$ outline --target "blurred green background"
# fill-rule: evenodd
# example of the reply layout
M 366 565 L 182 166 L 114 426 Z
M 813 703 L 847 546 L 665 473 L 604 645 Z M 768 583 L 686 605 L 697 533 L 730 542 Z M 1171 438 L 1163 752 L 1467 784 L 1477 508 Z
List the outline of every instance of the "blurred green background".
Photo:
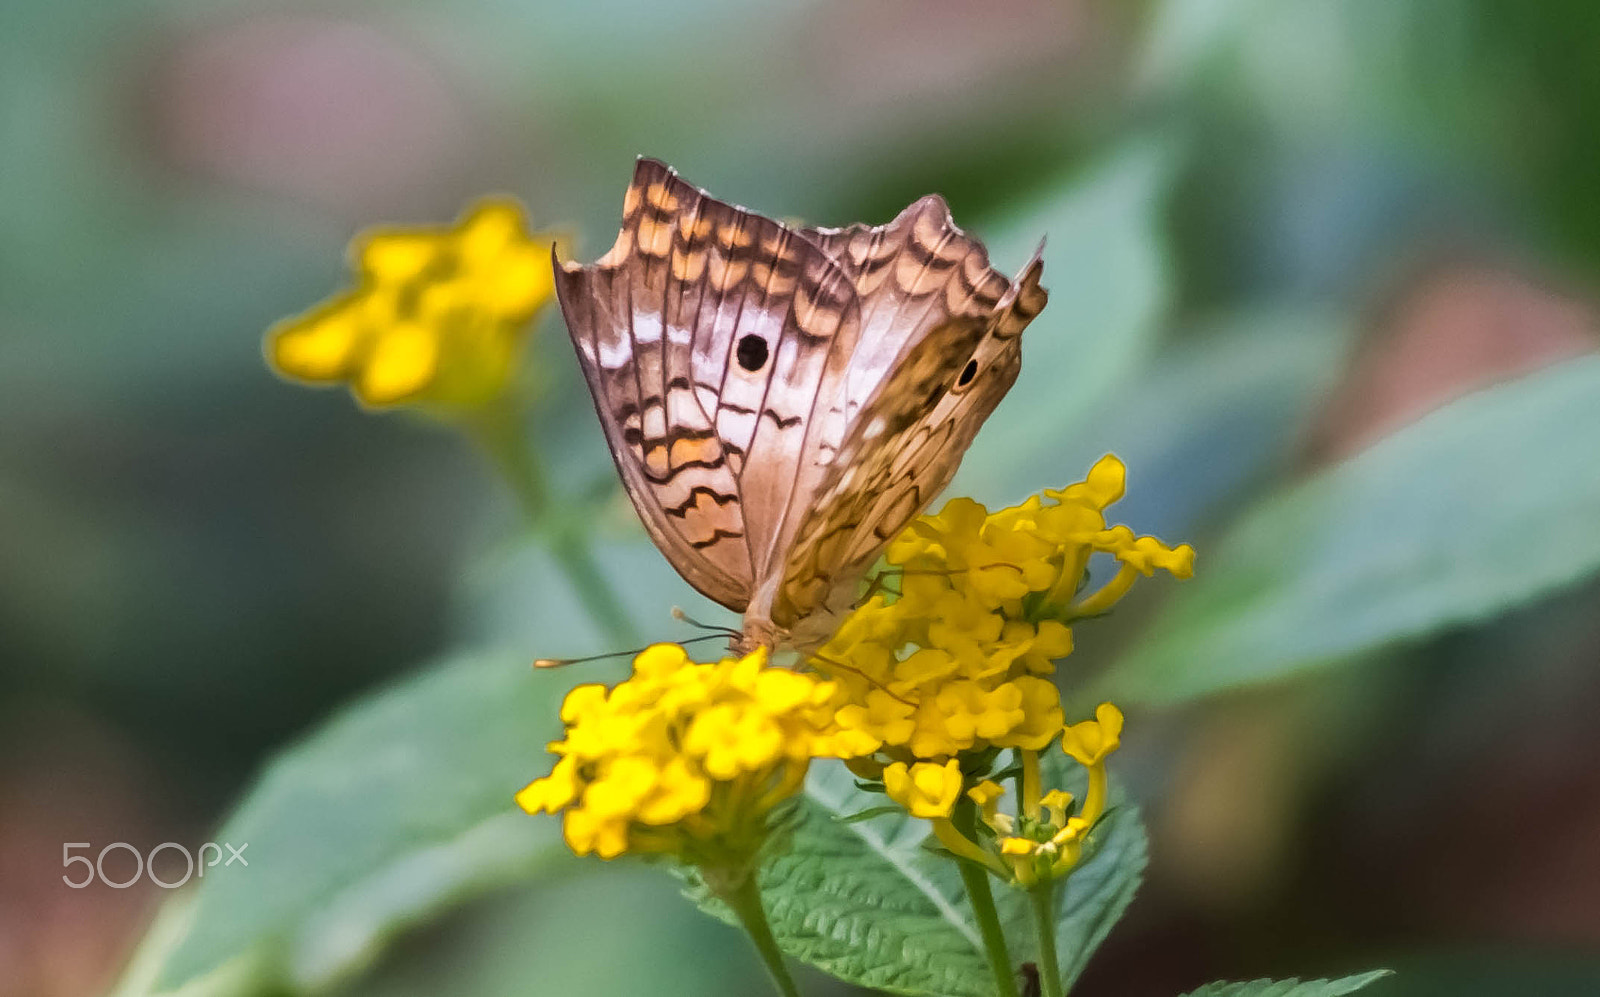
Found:
M 1025 375 L 977 443 L 954 490 L 995 503 L 1075 479 L 1109 449 L 1131 467 L 1119 522 L 1200 548 L 1197 587 L 1214 563 L 1254 572 L 1251 592 L 1300 592 L 1311 612 L 1279 641 L 1190 641 L 1182 621 L 1236 606 L 1225 592 L 1162 615 L 1174 583 L 1151 585 L 1107 626 L 1082 631 L 1067 694 L 1094 680 L 1132 704 L 1125 774 L 1147 809 L 1153 853 L 1146 886 L 1078 992 L 1164 996 L 1213 979 L 1402 968 L 1387 994 L 1600 993 L 1600 586 L 1594 584 L 1600 432 L 1552 403 L 1543 376 L 1597 348 L 1593 267 L 1600 258 L 1600 15 L 1590 0 L 1148 0 L 851 3 L 846 0 L 376 3 L 10 0 L 0 18 L 0 993 L 63 997 L 109 988 L 166 896 L 156 887 L 67 889 L 60 881 L 61 842 L 207 841 L 272 753 L 306 736 L 337 708 L 458 648 L 525 661 L 614 647 L 582 615 L 477 454 L 442 428 L 405 415 L 365 416 L 343 395 L 280 384 L 261 363 L 261 331 L 338 287 L 344 243 L 366 225 L 443 222 L 486 191 L 519 196 L 540 225 L 569 226 L 585 259 L 609 244 L 635 154 L 655 155 L 723 198 L 816 223 L 882 222 L 918 195 L 937 190 L 1010 271 L 1045 233 L 1050 307 L 1029 331 Z M 457 875 L 414 909 L 449 912 L 420 927 L 397 915 L 355 942 L 303 920 L 291 984 L 369 995 L 737 994 L 765 985 L 741 938 L 693 910 L 660 871 L 538 858 L 519 838 L 481 876 Z M 536 436 L 568 497 L 594 496 L 602 553 L 650 638 L 683 637 L 664 611 L 675 602 L 714 617 L 644 542 L 614 478 L 558 317 L 548 320 L 529 361 L 545 391 Z M 350 751 L 410 748 L 455 762 L 472 757 L 471 696 L 411 695 L 381 731 L 351 732 Z M 1362 465 L 1369 447 L 1467 393 L 1516 378 L 1480 431 L 1519 427 L 1474 464 L 1479 428 L 1459 419 L 1453 463 L 1429 464 L 1427 440 Z M 1403 581 L 1436 550 L 1540 550 L 1538 565 L 1490 560 L 1489 582 L 1420 607 Z M 485 761 L 484 799 L 501 801 L 547 766 L 537 749 L 553 723 L 554 679 L 528 694 L 524 755 Z M 1329 542 L 1230 525 L 1261 502 L 1269 523 L 1347 523 Z M 1295 482 L 1336 482 L 1314 521 L 1291 516 Z M 249 887 L 267 898 L 289 871 L 259 844 Z M 426 862 L 393 870 L 386 889 L 428 894 Z M 1377 591 L 1387 622 L 1338 600 Z M 1536 429 L 1527 469 L 1497 463 Z M 1333 563 L 1314 585 L 1293 587 L 1305 563 Z M 504 700 L 499 673 L 472 695 Z M 453 709 L 463 723 L 412 733 Z

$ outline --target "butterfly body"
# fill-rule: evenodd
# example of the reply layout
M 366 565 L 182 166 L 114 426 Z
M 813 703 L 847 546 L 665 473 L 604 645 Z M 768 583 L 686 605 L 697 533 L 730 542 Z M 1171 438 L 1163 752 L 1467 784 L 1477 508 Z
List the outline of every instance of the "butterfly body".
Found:
M 594 264 L 557 263 L 556 284 L 564 316 L 623 483 L 647 530 L 681 575 L 705 595 L 744 616 L 734 648 L 815 648 L 854 600 L 861 577 L 892 538 L 948 484 L 966 448 L 1020 370 L 1020 333 L 1045 302 L 1037 253 L 1014 281 L 990 268 L 983 246 L 954 226 L 942 198 L 925 196 L 883 227 L 792 228 L 709 196 L 657 161 L 640 159 L 625 198 L 622 228 L 613 247 Z

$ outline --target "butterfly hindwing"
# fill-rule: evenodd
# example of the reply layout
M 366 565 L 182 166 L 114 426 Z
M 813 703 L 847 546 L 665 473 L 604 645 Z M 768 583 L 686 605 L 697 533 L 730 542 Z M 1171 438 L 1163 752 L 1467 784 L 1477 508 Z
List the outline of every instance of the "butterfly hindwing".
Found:
M 1045 304 L 1047 293 L 1037 284 L 1042 269 L 1037 252 L 1013 283 L 989 268 L 982 246 L 970 241 L 958 267 L 963 279 L 943 285 L 948 318 L 911 347 L 879 387 L 841 449 L 840 458 L 812 498 L 812 511 L 802 525 L 775 615 L 794 626 L 823 607 L 835 593 L 853 594 L 855 580 L 874 562 L 885 546 L 949 484 L 968 445 L 1020 373 L 1020 333 Z

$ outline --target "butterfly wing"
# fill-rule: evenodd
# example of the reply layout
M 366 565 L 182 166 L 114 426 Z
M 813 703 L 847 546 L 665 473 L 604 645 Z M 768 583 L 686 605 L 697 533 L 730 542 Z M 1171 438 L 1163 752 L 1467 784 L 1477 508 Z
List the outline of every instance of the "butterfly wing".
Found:
M 817 246 L 776 222 L 712 198 L 657 161 L 641 158 L 626 194 L 622 227 L 614 246 L 593 265 L 562 264 L 556 268 L 559 300 L 607 439 L 630 498 L 656 544 L 691 585 L 731 610 L 744 611 L 759 580 L 781 572 L 788 506 L 803 465 L 822 435 L 816 400 L 841 395 L 860 326 L 855 293 L 847 273 Z
M 982 245 L 956 231 L 945 212 L 942 226 L 912 225 L 902 245 L 875 230 L 859 229 L 820 234 L 821 242 L 856 278 L 862 304 L 864 340 L 886 309 L 899 322 L 941 269 L 947 275 L 930 310 L 938 317 L 925 335 L 911 340 L 874 386 L 810 501 L 774 609 L 774 618 L 794 631 L 797 643 L 806 643 L 805 621 L 814 614 L 821 618 L 838 593 L 852 595 L 857 580 L 893 538 L 948 485 L 968 445 L 1020 373 L 1020 333 L 1048 300 L 1038 281 L 1043 268 L 1037 252 L 1013 282 L 990 268 Z M 874 269 L 892 277 L 872 284 Z M 826 620 L 811 626 L 825 636 Z

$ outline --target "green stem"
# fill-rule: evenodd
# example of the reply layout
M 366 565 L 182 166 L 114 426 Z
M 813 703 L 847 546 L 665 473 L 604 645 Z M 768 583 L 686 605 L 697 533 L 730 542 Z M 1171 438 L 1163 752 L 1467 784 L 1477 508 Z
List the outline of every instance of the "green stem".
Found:
M 989 881 L 989 874 L 984 867 L 969 860 L 957 858 L 957 863 L 994 977 L 997 997 L 1018 997 L 1015 976 Z M 952 816 L 959 830 L 970 836 L 975 826 L 977 809 L 964 799 L 957 806 Z
M 529 444 L 522 417 L 522 409 L 511 398 L 503 398 L 474 413 L 465 423 L 468 432 L 482 448 L 513 493 L 528 524 L 541 527 L 548 513 L 550 501 L 544 474 L 535 452 Z
M 745 875 L 739 885 L 719 890 L 718 894 L 734 912 L 758 951 L 777 991 L 784 997 L 799 997 L 799 990 L 790 974 L 767 921 L 757 883 L 753 875 Z
M 465 424 L 469 434 L 477 441 L 514 494 L 527 524 L 545 534 L 549 551 L 567 577 L 589 616 L 619 643 L 632 644 L 639 642 L 630 617 L 595 560 L 586 535 L 576 532 L 570 521 L 552 514 L 552 504 L 543 468 L 527 438 L 520 410 L 509 398 L 486 408 Z
M 1039 967 L 1044 997 L 1063 997 L 1062 980 L 1057 952 L 1054 911 L 1055 903 L 1055 881 L 1048 880 L 1033 887 L 1030 891 L 1037 932 L 1040 963 Z
M 996 991 L 999 997 L 1018 997 L 1014 974 L 988 879 L 988 873 L 982 867 L 963 859 L 958 859 L 958 865 L 974 914 L 979 926 L 987 956 L 995 979 Z

